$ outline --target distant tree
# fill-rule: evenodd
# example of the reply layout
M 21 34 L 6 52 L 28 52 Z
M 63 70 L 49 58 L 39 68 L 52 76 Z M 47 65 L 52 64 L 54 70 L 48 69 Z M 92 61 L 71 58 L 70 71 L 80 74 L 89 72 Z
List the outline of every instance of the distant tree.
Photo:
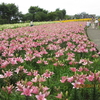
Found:
M 74 16 L 75 17 L 73 18 L 80 19 L 80 15 L 79 14 L 75 14 Z
M 59 19 L 57 20 L 62 19 L 63 19 L 63 15 L 62 11 L 56 11 L 56 19 Z
M 46 21 L 53 20 L 51 21 L 55 20 L 66 19 L 66 11 L 65 9 L 61 10 L 58 8 L 53 12 L 48 12 L 48 11 L 38 7 L 39 6 L 32 6 L 28 9 L 28 13 L 24 14 L 22 14 L 22 13 L 18 11 L 18 7 L 14 4 L 13 3 L 9 4 L 2 3 L 1 5 L 0 3 L 0 24 L 7 23 L 15 23 L 21 21 L 19 20 L 26 21 L 31 21 L 29 20 L 36 21 Z
M 21 13 L 23 12 L 18 12 L 15 17 L 19 18 L 17 19 L 19 20 L 23 20 L 23 15 L 25 15 Z
M 60 11 L 60 9 L 58 8 L 54 11 Z
M 22 18 L 24 18 L 21 20 L 26 21 L 32 21 L 33 19 L 33 15 L 31 13 L 28 13 L 24 14 Z
M 6 18 L 7 20 L 7 5 L 6 7 L 5 3 L 1 3 L 3 4 L 0 4 L 0 15 L 1 19 L 0 17 L 1 21 L 0 24 L 1 24 L 5 23 L 3 22 L 8 23 L 7 21 Z M 6 20 L 5 22 L 4 20 L 5 20 Z
M 18 7 L 14 4 L 8 4 L 6 5 L 7 7 L 7 15 L 8 19 L 7 17 L 9 23 L 11 23 L 12 17 L 14 19 L 15 18 L 16 20 L 16 15 L 18 15 Z M 17 18 L 18 20 L 18 17 Z
M 33 15 L 33 20 L 38 19 L 35 17 L 38 16 L 39 13 L 42 15 L 42 14 L 47 14 L 49 12 L 41 8 L 39 8 L 38 6 L 32 6 L 28 9 L 29 13 L 31 13 Z M 40 12 L 42 12 L 41 14 Z M 38 18 L 40 18 L 39 16 Z M 38 13 L 38 14 L 37 14 Z M 37 14 L 37 15 L 36 14 Z
M 53 12 L 48 12 L 48 11 L 38 7 L 39 6 L 31 6 L 28 11 L 29 11 L 29 14 L 30 12 L 33 16 L 33 20 L 37 21 L 38 20 L 42 21 L 47 20 L 60 20 L 61 18 L 61 20 L 66 18 L 66 10 L 65 9 L 61 10 L 58 8 Z
M 55 12 L 51 12 L 47 14 L 47 20 L 51 21 L 56 20 L 57 20 L 56 17 L 56 13 Z
M 58 8 L 55 10 L 56 16 L 57 21 L 58 20 L 62 19 L 60 20 L 65 19 L 66 11 L 65 9 L 61 10 Z
M 69 15 L 65 15 L 65 19 L 68 19 L 66 20 L 71 19 L 71 16 Z
M 66 10 L 64 9 L 62 10 L 61 10 L 64 16 L 66 15 Z
M 46 21 L 47 19 L 47 14 L 43 12 L 37 12 L 35 15 L 34 20 L 37 21 Z
M 89 14 L 85 12 L 80 12 L 82 13 L 76 14 L 75 13 L 74 18 L 78 19 L 85 18 L 91 18 L 96 16 L 94 15 L 89 15 Z
M 37 10 L 39 9 L 38 6 L 31 6 L 28 11 L 29 11 L 29 13 L 34 14 L 39 11 Z
M 12 23 L 12 19 L 13 20 L 17 19 L 18 20 L 18 7 L 14 4 L 13 3 L 9 4 L 2 3 L 1 5 L 0 3 L 0 7 L 1 17 L 2 19 L 6 19 L 8 21 L 5 23 Z M 16 17 L 17 15 L 17 18 Z

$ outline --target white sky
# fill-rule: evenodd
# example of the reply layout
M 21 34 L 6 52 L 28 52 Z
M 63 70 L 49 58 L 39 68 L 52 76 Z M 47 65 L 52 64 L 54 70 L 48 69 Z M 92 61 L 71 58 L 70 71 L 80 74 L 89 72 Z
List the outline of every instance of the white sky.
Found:
M 82 12 L 85 12 L 89 14 L 94 14 L 98 16 L 99 15 L 100 17 L 100 0 L 0 0 L 0 4 L 4 2 L 5 3 L 14 3 L 17 7 L 18 5 L 19 11 L 21 11 L 23 14 L 28 13 L 28 8 L 29 10 L 30 6 L 37 6 L 44 9 L 44 10 L 51 11 L 49 12 L 54 11 L 58 8 L 61 10 L 64 9 L 66 10 L 66 14 L 69 15 L 73 15 L 78 14 Z

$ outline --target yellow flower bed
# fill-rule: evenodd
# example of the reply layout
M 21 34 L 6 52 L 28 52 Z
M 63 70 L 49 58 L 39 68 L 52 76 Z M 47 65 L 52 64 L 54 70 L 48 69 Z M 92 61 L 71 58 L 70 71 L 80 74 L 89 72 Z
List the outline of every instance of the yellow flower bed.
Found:
M 86 18 L 82 19 L 75 19 L 65 20 L 55 21 L 58 22 L 69 22 L 82 21 L 91 21 L 93 19 L 91 18 Z M 100 19 L 98 19 L 99 20 L 100 22 Z
M 67 22 L 80 21 L 88 21 L 92 19 L 90 18 L 86 18 L 82 19 L 76 19 L 66 20 L 62 20 L 59 22 Z

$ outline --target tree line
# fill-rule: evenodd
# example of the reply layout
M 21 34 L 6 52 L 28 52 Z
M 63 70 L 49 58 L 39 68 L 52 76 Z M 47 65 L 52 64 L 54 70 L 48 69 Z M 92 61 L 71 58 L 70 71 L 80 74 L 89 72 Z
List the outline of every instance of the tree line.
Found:
M 28 9 L 28 13 L 24 14 L 21 13 L 23 12 L 19 12 L 19 10 L 17 6 L 13 3 L 5 4 L 7 3 L 4 3 L 0 4 L 0 24 L 1 24 L 16 23 L 22 21 L 24 22 L 29 21 L 49 21 L 60 20 L 65 19 L 67 18 L 65 17 L 69 18 L 68 14 L 66 17 L 66 10 L 65 9 L 61 10 L 58 8 L 53 12 L 49 12 L 46 10 L 37 6 L 32 6 Z
M 59 20 L 72 19 L 77 18 L 75 19 L 86 18 L 90 18 L 94 16 L 93 14 L 93 16 L 88 14 L 84 12 L 80 13 L 81 14 L 76 14 L 72 16 L 66 14 L 66 10 L 64 9 L 60 10 L 58 7 L 55 11 L 50 12 L 44 9 L 37 6 L 30 6 L 28 10 L 28 13 L 24 14 L 21 13 L 23 12 L 19 12 L 19 10 L 18 6 L 17 6 L 13 3 L 7 3 L 9 4 L 3 3 L 1 4 L 0 5 L 0 24 L 9 24 L 21 22 L 37 21 L 50 21 Z

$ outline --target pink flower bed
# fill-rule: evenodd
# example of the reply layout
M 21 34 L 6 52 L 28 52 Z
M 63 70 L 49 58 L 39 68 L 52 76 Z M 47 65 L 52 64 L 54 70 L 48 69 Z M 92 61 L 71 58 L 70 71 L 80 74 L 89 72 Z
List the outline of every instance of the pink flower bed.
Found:
M 25 95 L 27 99 L 28 98 L 31 97 L 37 100 L 46 100 L 46 98 L 50 99 L 50 95 L 52 94 L 55 98 L 61 99 L 68 98 L 67 96 L 64 97 L 63 91 L 60 90 L 53 94 L 49 91 L 51 90 L 49 86 L 50 85 L 52 85 L 48 82 L 51 81 L 56 80 L 55 82 L 59 81 L 59 83 L 71 83 L 72 87 L 78 89 L 84 87 L 86 81 L 90 82 L 94 80 L 96 80 L 100 83 L 100 79 L 99 77 L 100 73 L 98 72 L 94 72 L 93 66 L 95 59 L 99 57 L 99 53 L 96 53 L 96 46 L 93 42 L 89 41 L 84 29 L 86 25 L 86 22 L 70 22 L 66 23 L 62 23 L 48 24 L 31 27 L 25 27 L 14 29 L 6 29 L 2 31 L 0 31 L 0 79 L 2 82 L 0 86 L 2 87 L 1 95 L 3 91 L 8 93 L 9 94 L 13 94 L 13 92 L 17 92 L 21 95 Z M 55 79 L 57 75 L 58 80 Z M 69 73 L 66 73 L 68 69 Z M 72 75 L 68 74 L 72 73 Z M 63 73 L 61 72 L 64 71 Z M 64 74 L 65 71 L 65 75 Z

